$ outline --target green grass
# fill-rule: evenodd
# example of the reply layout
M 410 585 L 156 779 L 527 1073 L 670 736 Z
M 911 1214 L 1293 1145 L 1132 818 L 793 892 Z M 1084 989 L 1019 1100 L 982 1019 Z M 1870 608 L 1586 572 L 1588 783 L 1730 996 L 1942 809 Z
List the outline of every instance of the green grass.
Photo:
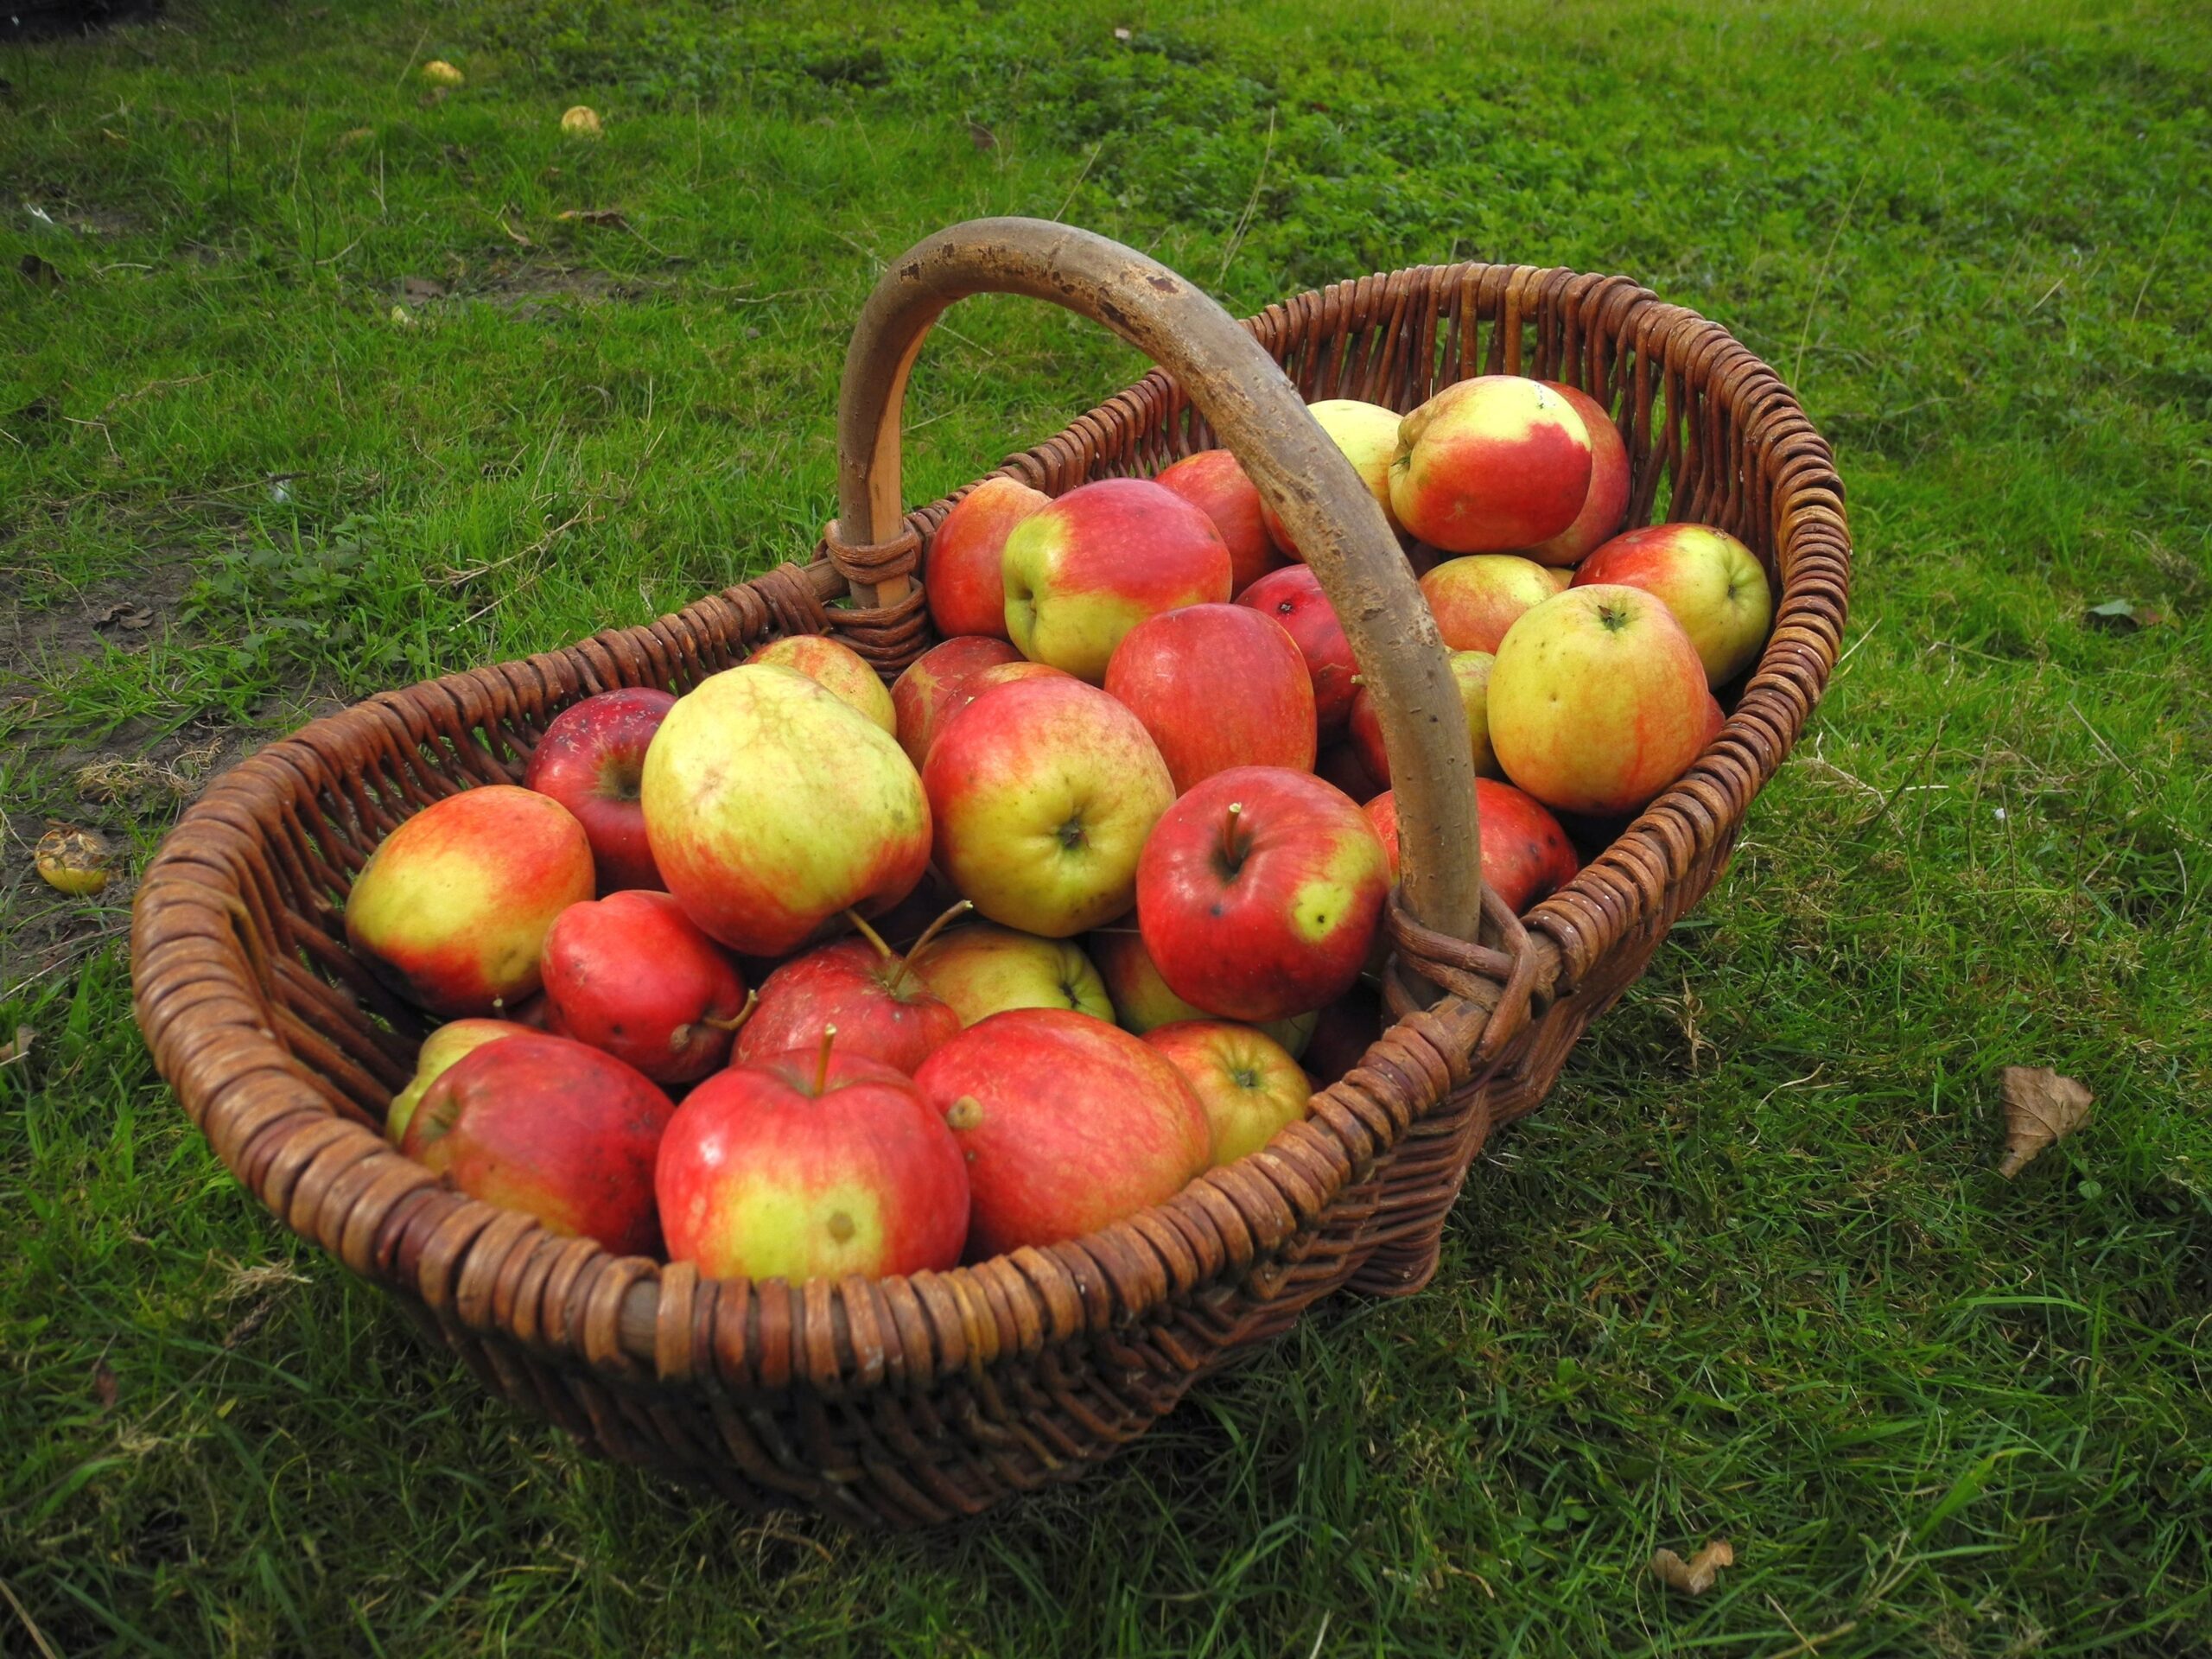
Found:
M 286 9 L 175 1 L 162 23 L 0 54 L 0 569 L 10 613 L 0 667 L 0 1033 L 35 1029 L 32 1054 L 0 1070 L 0 1651 L 79 1653 L 477 1653 L 2163 1655 L 2212 1650 L 2212 1423 L 2202 1328 L 2212 1305 L 2212 543 L 2211 28 L 2183 4 L 1335 6 L 966 5 L 753 10 L 491 0 Z M 99 823 L 147 856 L 196 779 L 330 700 L 639 620 L 804 548 L 832 507 L 831 407 L 845 330 L 879 264 L 938 225 L 984 213 L 1057 213 L 1152 249 L 1242 309 L 1336 276 L 1459 255 L 1624 270 L 1724 321 L 1792 379 L 1839 448 L 1862 562 L 1845 667 L 1796 755 L 1756 807 L 1732 872 L 1581 1049 L 1552 1101 L 1477 1166 L 1433 1287 L 1401 1304 L 1335 1303 L 1086 1483 L 958 1531 L 889 1542 L 700 1508 L 488 1403 L 459 1367 L 242 1196 L 157 1084 L 130 1023 L 122 936 L 128 893 L 60 902 L 27 873 L 45 818 Z M 916 378 L 910 498 L 970 478 L 1137 372 L 1122 347 L 1058 312 L 994 300 L 962 307 Z M 1994 1178 L 1999 1066 L 2049 1063 L 2097 1090 L 2094 1123 L 2009 1185 Z M 1722 1535 L 1738 1562 L 1701 1600 L 1662 1591 L 1645 1560 Z M 78 769 L 121 757 L 152 772 L 86 799 Z M 563 141 L 555 118 L 578 100 L 607 117 L 602 144 Z M 2118 597 L 2159 614 L 2136 631 L 2091 626 L 2086 608 Z M 409 66 L 436 54 L 468 84 L 431 103 Z M 121 601 L 156 613 L 142 632 L 91 626 Z M 612 207 L 626 228 L 557 217 Z

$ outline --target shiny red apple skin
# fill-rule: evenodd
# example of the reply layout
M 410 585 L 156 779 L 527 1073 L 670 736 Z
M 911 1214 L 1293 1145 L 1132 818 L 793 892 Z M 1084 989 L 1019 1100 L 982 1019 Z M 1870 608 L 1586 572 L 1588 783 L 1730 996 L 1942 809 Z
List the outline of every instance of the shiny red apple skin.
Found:
M 891 689 L 898 739 L 918 772 L 943 721 L 962 704 L 959 683 L 979 670 L 1021 661 L 1019 652 L 1003 637 L 969 634 L 946 639 L 925 652 L 900 674 Z
M 674 1108 L 666 1094 L 642 1073 L 595 1048 L 558 1036 L 526 1032 L 474 1049 L 442 1072 L 424 1092 L 401 1141 L 401 1149 L 474 1198 L 530 1213 L 557 1236 L 591 1237 L 618 1255 L 655 1255 L 661 1242 L 654 1198 L 653 1164 Z
M 524 776 L 524 786 L 559 801 L 582 823 L 593 851 L 599 893 L 632 888 L 664 889 L 648 843 L 638 791 L 645 751 L 676 696 L 658 688 L 632 688 L 596 694 L 573 705 L 555 718 L 532 752 Z
M 422 1096 L 435 1079 L 474 1048 L 534 1029 L 515 1019 L 466 1018 L 448 1022 L 428 1034 L 418 1051 L 415 1071 L 408 1084 L 394 1096 L 387 1110 L 385 1125 L 385 1137 L 396 1147 L 403 1142 L 405 1130 Z
M 1228 547 L 1231 559 L 1232 592 L 1239 592 L 1271 569 L 1281 567 L 1288 559 L 1268 534 L 1257 488 L 1229 450 L 1217 448 L 1195 453 L 1158 474 L 1156 482 L 1182 497 L 1207 515 Z
M 731 1050 L 731 1034 L 706 1022 L 733 1020 L 745 1005 L 745 983 L 732 961 L 664 892 L 625 891 L 563 910 L 547 933 L 539 963 L 547 998 L 549 1030 L 611 1053 L 660 1084 L 675 1085 L 695 1082 L 724 1065 Z
M 880 1061 L 831 1049 L 825 1071 L 818 1046 L 729 1068 L 696 1087 L 677 1110 L 661 1144 L 655 1183 L 671 1262 L 694 1262 L 704 1275 L 800 1283 L 810 1278 L 877 1277 L 946 1269 L 957 1263 L 969 1224 L 969 1192 L 960 1149 L 908 1077 Z
M 1487 652 L 1454 650 L 1448 654 L 1447 663 L 1459 696 L 1467 729 L 1472 765 L 1478 775 L 1496 776 L 1498 771 L 1489 735 L 1486 690 L 1495 658 Z M 1390 780 L 1389 763 L 1377 709 L 1368 688 L 1363 684 L 1354 699 L 1348 734 L 1357 749 L 1365 773 L 1377 780 L 1377 787 L 1387 786 Z M 1360 800 L 1375 791 L 1346 791 Z
M 1319 738 L 1324 744 L 1344 732 L 1355 690 L 1357 668 L 1349 641 L 1316 575 L 1301 563 L 1270 572 L 1238 594 L 1235 602 L 1268 613 L 1288 633 L 1305 659 L 1313 691 Z
M 1486 374 L 1446 386 L 1403 419 L 1389 475 L 1391 496 L 1400 523 L 1419 540 L 1458 554 L 1497 553 L 1537 545 L 1570 529 L 1588 496 L 1592 447 L 1581 417 L 1568 401 L 1542 383 L 1518 376 Z
M 1362 970 L 1390 883 L 1385 852 L 1362 810 L 1341 791 L 1313 775 L 1283 768 L 1245 767 L 1217 774 L 1178 800 L 1161 818 L 1146 847 L 1137 874 L 1137 915 L 1147 950 L 1171 989 L 1202 1010 L 1226 1018 L 1261 1024 L 1319 1008 L 1344 992 Z
M 1601 545 L 1574 573 L 1574 586 L 1613 583 L 1639 588 L 1658 597 L 1690 639 L 1706 668 L 1708 686 L 1716 689 L 1732 681 L 1757 658 L 1772 620 L 1771 590 L 1764 569 L 1746 545 L 1726 531 L 1700 524 L 1671 523 L 1626 531 Z
M 1142 1040 L 1173 1061 L 1202 1101 L 1211 1128 L 1211 1163 L 1217 1167 L 1261 1149 L 1278 1130 L 1306 1117 L 1313 1086 L 1294 1057 L 1271 1036 L 1253 1027 L 1226 1020 L 1198 1020 L 1169 1023 L 1146 1033 Z
M 761 986 L 758 1003 L 739 1034 L 734 1054 L 741 1065 L 758 1062 L 788 1051 L 817 1046 L 826 1027 L 834 1027 L 836 1052 L 875 1059 L 909 1077 L 933 1051 L 960 1028 L 960 1016 L 895 956 L 887 957 L 864 939 L 847 939 L 823 945 L 776 969 Z
M 973 1260 L 1081 1236 L 1173 1197 L 1208 1166 L 1211 1131 L 1203 1104 L 1173 1063 L 1118 1027 L 1068 1010 L 1022 1008 L 988 1016 L 939 1048 L 917 1075 L 915 1085 L 951 1129 L 965 1159 L 973 1199 L 967 1255 Z
M 942 636 L 1007 636 L 1002 560 L 1005 543 L 1015 526 L 1049 505 L 1052 498 L 1002 474 L 984 480 L 954 505 L 931 538 L 923 574 L 931 621 Z
M 1132 916 L 1114 926 L 1099 929 L 1085 937 L 1090 957 L 1110 1005 L 1106 1011 L 1123 1028 L 1142 1037 L 1160 1026 L 1213 1018 L 1177 995 L 1163 980 L 1145 947 Z M 1256 1027 L 1294 1058 L 1302 1053 L 1311 1036 L 1317 1016 L 1311 1012 Z
M 1483 879 L 1517 916 L 1570 882 L 1581 868 L 1574 847 L 1559 820 L 1536 799 L 1510 785 L 1488 779 L 1477 779 L 1477 801 L 1479 820 Z M 1394 793 L 1387 791 L 1369 802 L 1364 810 L 1385 848 L 1394 882 L 1399 874 L 1399 838 Z
M 1525 550 L 1525 556 L 1552 569 L 1573 566 L 1620 531 L 1624 521 L 1631 483 L 1631 469 L 1626 446 L 1605 407 L 1588 393 L 1561 382 L 1541 383 L 1567 400 L 1581 419 L 1590 442 L 1592 462 L 1590 480 L 1582 508 L 1567 529 Z
M 1103 689 L 1137 715 L 1157 746 L 1179 794 L 1214 773 L 1243 765 L 1280 766 L 1310 771 L 1316 753 L 1317 724 L 1312 683 L 1297 643 L 1269 614 L 1255 607 L 1225 603 L 1186 607 L 1150 619 L 1125 634 L 1108 665 Z

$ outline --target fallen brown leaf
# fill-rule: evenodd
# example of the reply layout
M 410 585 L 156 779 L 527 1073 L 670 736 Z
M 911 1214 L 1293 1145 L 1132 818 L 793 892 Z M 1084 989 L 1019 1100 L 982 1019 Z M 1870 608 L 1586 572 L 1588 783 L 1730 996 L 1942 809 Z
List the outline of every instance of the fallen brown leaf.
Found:
M 443 284 L 430 279 L 410 276 L 402 279 L 401 297 L 407 302 L 419 304 L 427 301 L 445 297 L 448 290 Z
M 1691 1596 L 1702 1595 L 1714 1585 L 1720 1569 L 1734 1565 L 1734 1555 L 1729 1541 L 1717 1539 L 1700 1550 L 1687 1563 L 1672 1549 L 1661 1548 L 1650 1558 L 1650 1569 L 1668 1587 Z
M 593 226 L 625 229 L 630 228 L 626 219 L 619 209 L 592 209 L 588 210 L 566 210 L 556 214 L 556 219 L 563 222 L 576 222 Z
M 376 137 L 376 128 L 369 126 L 364 126 L 350 130 L 340 136 L 337 141 L 339 147 L 349 147 Z
M 2009 1179 L 2051 1145 L 2066 1137 L 2087 1122 L 2094 1096 L 2076 1079 L 2061 1075 L 2050 1069 L 2007 1066 L 1999 1076 L 2006 1132 L 2006 1149 L 1998 1173 Z
M 995 150 L 998 146 L 998 140 L 994 131 L 987 125 L 971 120 L 969 124 L 969 132 L 973 146 L 976 150 L 986 152 Z
M 116 627 L 127 632 L 141 632 L 151 627 L 156 620 L 155 613 L 143 606 L 129 602 L 119 602 L 108 607 L 95 621 L 95 628 Z
M 96 1361 L 92 1372 L 92 1387 L 95 1396 L 103 1409 L 111 1408 L 116 1402 L 118 1393 L 117 1381 L 113 1372 L 105 1361 Z

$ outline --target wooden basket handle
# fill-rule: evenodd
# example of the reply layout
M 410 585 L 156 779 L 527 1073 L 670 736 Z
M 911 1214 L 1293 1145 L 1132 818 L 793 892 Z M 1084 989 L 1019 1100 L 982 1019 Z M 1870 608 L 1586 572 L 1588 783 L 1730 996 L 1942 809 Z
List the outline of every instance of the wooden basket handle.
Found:
M 1378 505 L 1272 357 L 1211 298 L 1146 255 L 1089 232 L 1047 220 L 1005 218 L 966 221 L 927 238 L 890 263 L 863 308 L 846 357 L 839 416 L 840 540 L 855 546 L 887 543 L 902 531 L 901 417 L 909 373 L 931 327 L 954 302 L 976 293 L 1014 293 L 1052 302 L 1105 326 L 1173 373 L 1288 530 L 1338 615 L 1375 704 L 1392 766 L 1401 837 L 1401 871 L 1405 903 L 1422 925 L 1460 939 L 1475 940 L 1481 915 L 1478 828 L 1471 754 L 1459 696 L 1433 617 Z M 904 578 L 880 585 L 855 584 L 855 597 L 878 606 L 904 596 Z

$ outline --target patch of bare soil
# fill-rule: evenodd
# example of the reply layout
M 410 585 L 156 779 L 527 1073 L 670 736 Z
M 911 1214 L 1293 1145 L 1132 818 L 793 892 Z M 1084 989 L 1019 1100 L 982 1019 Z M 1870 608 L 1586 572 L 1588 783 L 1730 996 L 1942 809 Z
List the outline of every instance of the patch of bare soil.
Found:
M 457 277 L 449 282 L 415 276 L 404 278 L 393 296 L 396 302 L 419 311 L 472 302 L 488 304 L 527 320 L 561 315 L 575 307 L 639 300 L 655 290 L 652 283 L 592 268 L 568 268 L 538 262 L 495 267 L 479 276 Z

